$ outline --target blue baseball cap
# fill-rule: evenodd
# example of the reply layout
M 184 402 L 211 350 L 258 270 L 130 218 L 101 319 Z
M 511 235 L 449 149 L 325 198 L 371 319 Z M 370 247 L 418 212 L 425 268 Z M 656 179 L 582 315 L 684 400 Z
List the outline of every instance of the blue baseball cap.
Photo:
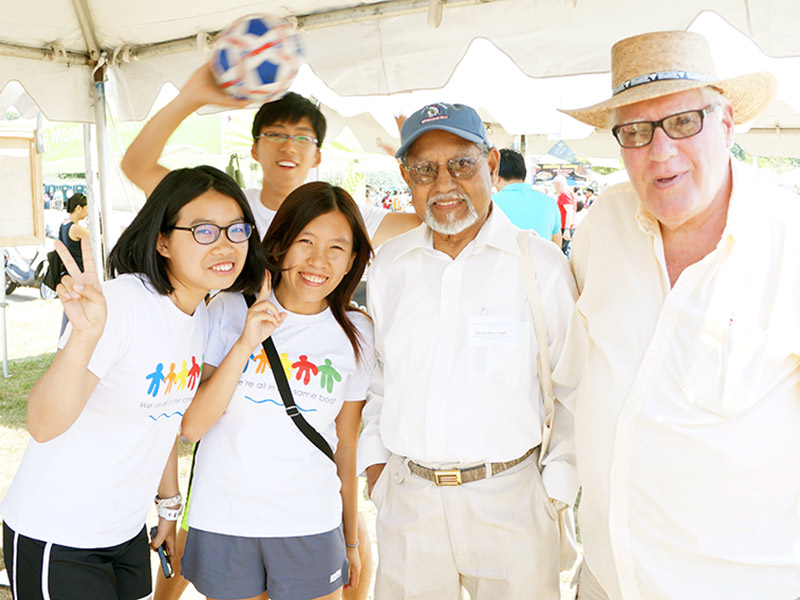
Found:
M 429 131 L 440 130 L 449 132 L 473 143 L 485 143 L 488 147 L 492 147 L 487 135 L 483 122 L 476 110 L 466 105 L 460 104 L 435 103 L 426 106 L 413 113 L 404 123 L 401 130 L 401 145 L 395 154 L 395 158 L 402 158 L 417 139 Z

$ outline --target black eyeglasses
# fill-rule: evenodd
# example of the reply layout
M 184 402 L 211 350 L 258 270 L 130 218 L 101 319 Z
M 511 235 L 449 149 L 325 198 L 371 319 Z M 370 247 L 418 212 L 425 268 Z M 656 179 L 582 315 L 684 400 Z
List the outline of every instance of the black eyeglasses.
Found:
M 315 145 L 318 143 L 318 139 L 312 136 L 303 134 L 291 135 L 281 132 L 266 132 L 256 136 L 256 139 L 263 138 L 270 142 L 277 144 L 283 143 L 290 139 L 302 145 Z
M 703 130 L 704 117 L 715 109 L 716 102 L 702 109 L 686 111 L 667 116 L 657 121 L 641 121 L 618 125 L 612 128 L 612 132 L 619 144 L 624 148 L 635 148 L 645 146 L 651 143 L 656 128 L 660 127 L 670 139 L 684 139 L 698 134 Z
M 233 243 L 241 243 L 247 241 L 250 237 L 253 231 L 252 227 L 249 223 L 243 222 L 237 222 L 224 227 L 209 223 L 204 223 L 188 227 L 183 227 L 173 226 L 172 229 L 191 232 L 196 242 L 203 245 L 208 245 L 214 243 L 219 237 L 222 231 L 225 231 L 227 238 Z
M 431 161 L 428 161 L 409 166 L 403 165 L 409 176 L 414 183 L 420 185 L 426 185 L 432 183 L 437 179 L 439 172 L 439 164 Z M 479 157 L 457 157 L 447 161 L 446 167 L 451 176 L 456 179 L 469 179 L 477 173 Z

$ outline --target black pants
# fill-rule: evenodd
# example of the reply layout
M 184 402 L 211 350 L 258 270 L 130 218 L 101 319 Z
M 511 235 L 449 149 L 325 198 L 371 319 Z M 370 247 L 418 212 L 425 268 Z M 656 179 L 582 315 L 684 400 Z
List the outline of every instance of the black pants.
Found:
M 148 540 L 145 528 L 131 540 L 113 547 L 89 549 L 74 548 L 32 539 L 16 533 L 4 524 L 3 529 L 3 541 L 4 559 L 15 600 L 89 600 L 140 600 L 152 593 L 152 583 Z

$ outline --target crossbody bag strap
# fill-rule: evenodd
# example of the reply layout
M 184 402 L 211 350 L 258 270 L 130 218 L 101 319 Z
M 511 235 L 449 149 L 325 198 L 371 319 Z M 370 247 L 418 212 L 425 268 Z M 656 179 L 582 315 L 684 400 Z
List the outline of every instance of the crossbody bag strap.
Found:
M 531 310 L 538 348 L 537 364 L 545 415 L 543 425 L 541 449 L 539 458 L 540 464 L 546 455 L 550 443 L 555 407 L 555 398 L 553 390 L 546 323 L 543 306 L 530 253 L 529 242 L 529 231 L 523 230 L 518 233 L 517 239 L 521 255 L 521 270 L 523 283 Z
M 330 446 L 321 434 L 305 420 L 294 400 L 279 356 L 271 336 L 261 342 L 270 366 L 284 405 L 286 413 L 295 425 L 307 439 L 332 461 L 334 461 L 334 453 Z M 244 295 L 248 308 L 254 303 L 255 297 L 251 295 Z

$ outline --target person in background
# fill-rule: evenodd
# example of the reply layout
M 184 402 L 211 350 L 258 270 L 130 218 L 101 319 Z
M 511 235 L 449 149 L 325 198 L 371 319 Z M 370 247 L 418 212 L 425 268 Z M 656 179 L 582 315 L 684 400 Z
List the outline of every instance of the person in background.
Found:
M 82 220 L 85 219 L 88 213 L 88 206 L 87 197 L 81 193 L 75 193 L 66 201 L 66 209 L 69 215 L 66 221 L 60 226 L 58 238 L 64 245 L 74 260 L 79 270 L 83 271 L 83 260 L 81 248 L 81 239 L 89 239 L 89 233 L 87 229 L 78 223 Z M 68 322 L 67 313 L 63 312 L 62 321 L 59 336 L 63 334 Z
M 558 175 L 553 179 L 553 183 L 557 197 L 557 203 L 560 213 L 562 236 L 561 248 L 565 255 L 569 258 L 570 254 L 570 246 L 574 230 L 574 224 L 576 209 L 576 201 L 573 192 L 569 189 L 566 178 L 562 175 Z
M 560 248 L 562 236 L 559 207 L 553 198 L 536 190 L 529 184 L 525 182 L 527 171 L 524 158 L 520 153 L 512 149 L 501 149 L 500 154 L 500 163 L 497 180 L 495 186 L 498 191 L 493 196 L 493 200 L 514 225 L 522 229 L 534 229 L 542 238 L 551 240 Z
M 311 169 L 320 164 L 321 149 L 327 128 L 326 120 L 320 109 L 307 99 L 292 91 L 277 100 L 263 104 L 254 117 L 252 128 L 253 145 L 250 152 L 262 169 L 263 179 L 261 190 L 253 187 L 244 191 L 255 216 L 259 235 L 263 236 L 277 210 L 288 194 L 305 182 Z M 235 100 L 216 83 L 209 64 L 205 64 L 193 74 L 175 99 L 159 111 L 145 126 L 128 148 L 120 166 L 129 179 L 147 194 L 169 171 L 157 162 L 170 136 L 186 118 L 196 110 L 208 104 L 233 108 L 243 108 L 248 101 Z M 359 205 L 361 212 L 373 245 L 377 246 L 389 239 L 420 224 L 415 215 L 388 212 L 371 206 Z

